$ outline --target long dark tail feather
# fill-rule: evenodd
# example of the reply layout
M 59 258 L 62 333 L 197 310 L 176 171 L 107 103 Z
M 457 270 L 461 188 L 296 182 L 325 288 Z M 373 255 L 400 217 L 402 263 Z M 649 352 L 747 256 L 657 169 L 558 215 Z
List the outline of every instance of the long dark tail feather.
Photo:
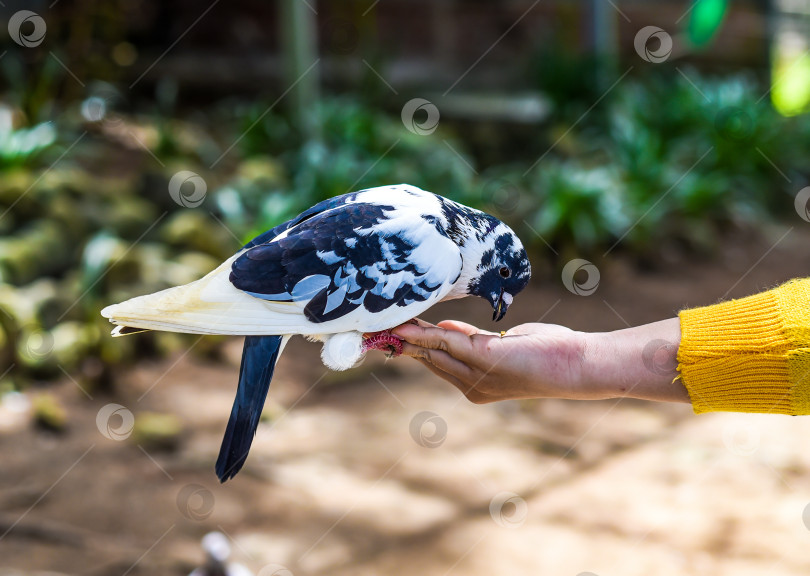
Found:
M 283 336 L 246 336 L 244 343 L 239 378 L 238 388 L 216 464 L 216 473 L 219 479 L 223 483 L 237 474 L 245 462 L 257 428 L 277 360 L 283 345 Z

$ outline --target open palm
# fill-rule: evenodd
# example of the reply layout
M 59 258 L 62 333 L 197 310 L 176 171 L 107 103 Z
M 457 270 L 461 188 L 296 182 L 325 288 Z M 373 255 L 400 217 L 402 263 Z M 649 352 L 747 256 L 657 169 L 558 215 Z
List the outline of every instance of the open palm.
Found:
M 579 333 L 558 325 L 531 323 L 519 325 L 505 332 L 503 338 L 498 334 L 482 330 L 469 324 L 451 320 L 441 322 L 436 326 L 417 319 L 416 324 L 404 324 L 393 331 L 405 340 L 403 353 L 414 357 L 433 372 L 454 385 L 473 403 L 487 403 L 505 399 L 546 397 L 589 398 L 594 396 L 586 390 L 578 388 L 584 350 L 584 340 Z

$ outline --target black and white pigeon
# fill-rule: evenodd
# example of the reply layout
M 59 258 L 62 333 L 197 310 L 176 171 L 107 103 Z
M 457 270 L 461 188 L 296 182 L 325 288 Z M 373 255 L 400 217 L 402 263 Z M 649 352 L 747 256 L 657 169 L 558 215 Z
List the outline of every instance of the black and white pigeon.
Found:
M 373 188 L 339 196 L 317 204 L 296 217 L 254 238 L 233 256 L 200 280 L 106 307 L 101 314 L 117 325 L 112 334 L 118 336 L 148 329 L 199 334 L 245 335 L 237 393 L 215 468 L 221 482 L 235 476 L 245 462 L 261 414 L 276 362 L 290 337 L 297 334 L 323 343 L 321 356 L 326 367 L 342 371 L 355 365 L 368 349 L 391 350 L 393 354 L 401 353 L 401 342 L 387 331 L 421 314 L 438 302 L 473 295 L 482 297 L 493 306 L 493 320 L 501 320 L 518 292 L 530 282 L 530 264 L 525 250 L 515 233 L 497 218 L 408 184 Z

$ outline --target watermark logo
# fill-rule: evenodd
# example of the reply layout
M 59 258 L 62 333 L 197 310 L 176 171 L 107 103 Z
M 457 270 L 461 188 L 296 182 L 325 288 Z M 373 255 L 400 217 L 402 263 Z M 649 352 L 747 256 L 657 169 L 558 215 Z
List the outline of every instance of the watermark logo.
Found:
M 401 113 L 401 118 L 404 125 L 410 132 L 419 135 L 430 135 L 435 131 L 439 124 L 440 114 L 438 109 L 434 104 L 427 100 L 422 98 L 415 98 L 408 101 L 403 107 Z M 417 114 L 427 116 L 419 122 L 416 117 Z
M 729 106 L 721 109 L 717 114 L 715 118 L 715 128 L 721 137 L 732 142 L 744 142 L 749 140 L 753 134 L 754 130 L 754 124 L 750 114 L 743 109 L 738 107 Z
M 126 439 L 131 435 L 134 428 L 135 418 L 132 412 L 124 406 L 115 403 L 111 403 L 104 406 L 98 411 L 96 421 L 97 427 L 100 433 L 105 437 L 111 440 L 122 441 Z
M 738 456 L 752 456 L 757 450 L 760 443 L 760 438 L 759 431 L 755 428 L 749 425 L 743 425 L 735 423 L 730 423 L 724 427 L 722 434 L 723 441 L 727 449 L 732 453 Z
M 485 204 L 490 207 L 492 211 L 503 215 L 512 214 L 517 210 L 522 196 L 520 188 L 516 184 L 506 179 L 498 178 L 489 181 L 482 187 L 482 199 Z
M 9 19 L 8 24 L 8 31 L 10 36 L 14 42 L 21 46 L 29 48 L 39 46 L 45 39 L 47 28 L 45 20 L 38 14 L 32 11 L 26 10 L 20 10 L 12 15 Z
M 490 514 L 494 521 L 500 526 L 507 528 L 514 529 L 520 527 L 526 520 L 528 513 L 528 506 L 524 499 L 517 494 L 512 492 L 499 492 L 491 501 L 489 507 Z
M 39 359 L 44 358 L 50 355 L 54 348 L 54 339 L 52 334 L 47 331 L 36 328 L 29 331 L 24 331 L 24 337 L 26 356 L 33 359 Z
M 212 514 L 215 502 L 213 493 L 205 487 L 199 484 L 192 483 L 182 487 L 177 496 L 176 502 L 178 509 L 182 515 L 188 519 L 196 521 L 201 521 L 207 518 Z
M 80 109 L 83 118 L 90 122 L 100 122 L 105 119 L 107 112 L 107 103 L 105 99 L 98 96 L 91 96 L 82 101 Z
M 446 421 L 434 412 L 428 411 L 423 411 L 418 413 L 411 419 L 409 427 L 410 435 L 417 444 L 423 447 L 430 448 L 438 448 L 446 439 L 448 428 Z
M 635 50 L 639 56 L 647 62 L 656 63 L 661 63 L 667 60 L 672 53 L 673 43 L 671 36 L 661 28 L 654 26 L 646 26 L 638 31 L 634 39 L 634 44 Z
M 800 218 L 807 222 L 810 222 L 810 185 L 801 189 L 797 194 L 795 198 L 794 205 L 796 211 Z
M 207 187 L 205 180 L 196 173 L 191 171 L 183 170 L 174 174 L 170 180 L 168 187 L 171 198 L 178 205 L 188 208 L 195 208 L 201 205 L 206 197 Z
M 569 292 L 579 296 L 588 296 L 592 294 L 597 290 L 600 280 L 600 273 L 597 267 L 590 262 L 584 259 L 573 259 L 566 264 L 563 268 L 561 276 L 563 284 Z M 584 279 L 576 280 L 580 272 L 586 275 Z
M 645 367 L 649 372 L 659 376 L 672 374 L 677 367 L 677 363 L 676 354 L 678 347 L 672 343 L 662 339 L 657 339 L 649 342 L 644 348 L 642 352 L 642 360 Z

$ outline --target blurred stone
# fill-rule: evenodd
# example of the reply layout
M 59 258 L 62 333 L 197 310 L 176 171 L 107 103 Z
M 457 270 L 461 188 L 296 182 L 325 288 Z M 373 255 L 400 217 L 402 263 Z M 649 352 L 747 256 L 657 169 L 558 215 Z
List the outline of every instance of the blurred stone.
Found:
M 30 418 L 31 412 L 31 402 L 25 394 L 14 390 L 9 390 L 4 392 L 0 396 L 0 433 L 14 431 L 20 429 L 26 425 Z
M 157 208 L 153 203 L 133 195 L 129 195 L 114 201 L 105 212 L 108 227 L 124 238 L 137 238 L 155 222 L 159 215 Z
M 10 238 L 0 238 L 0 279 L 15 284 L 25 284 L 41 276 L 62 272 L 75 263 L 71 253 L 72 246 L 64 240 L 64 232 L 57 222 L 41 219 L 29 225 L 21 232 Z
M 11 322 L 11 330 L 16 329 L 16 327 L 26 323 L 30 323 L 34 321 L 34 308 L 29 300 L 25 298 L 21 289 L 12 285 L 5 283 L 0 283 L 0 322 Z
M 66 429 L 68 419 L 67 412 L 58 399 L 53 394 L 42 394 L 37 396 L 33 400 L 32 405 L 34 420 L 35 424 L 43 429 L 55 432 L 62 432 Z
M 178 448 L 183 427 L 179 418 L 173 414 L 153 412 L 141 412 L 136 416 L 132 437 L 135 442 L 147 450 L 161 450 L 172 451 Z
M 4 169 L 2 179 L 0 179 L 0 206 L 9 207 L 14 204 L 14 213 L 18 219 L 27 219 L 37 216 L 38 204 L 34 195 L 26 194 L 26 191 L 30 190 L 34 182 L 35 178 L 34 174 L 30 171 L 22 168 L 14 168 L 12 169 Z
M 160 228 L 160 238 L 171 246 L 199 251 L 224 260 L 237 249 L 236 242 L 226 230 L 203 210 L 190 208 L 174 212 Z
M 47 206 L 47 213 L 42 215 L 55 222 L 58 222 L 64 233 L 74 242 L 78 243 L 83 241 L 90 231 L 90 223 L 88 218 L 80 203 L 73 198 L 66 194 L 55 194 Z
M 166 262 L 165 279 L 171 285 L 181 285 L 186 284 L 201 278 L 213 270 L 220 264 L 220 260 L 201 252 L 186 252 L 178 256 L 174 261 Z
M 240 164 L 237 171 L 237 177 L 246 179 L 252 183 L 270 188 L 278 187 L 284 184 L 285 180 L 285 170 L 283 164 L 275 159 L 270 157 L 249 158 Z

